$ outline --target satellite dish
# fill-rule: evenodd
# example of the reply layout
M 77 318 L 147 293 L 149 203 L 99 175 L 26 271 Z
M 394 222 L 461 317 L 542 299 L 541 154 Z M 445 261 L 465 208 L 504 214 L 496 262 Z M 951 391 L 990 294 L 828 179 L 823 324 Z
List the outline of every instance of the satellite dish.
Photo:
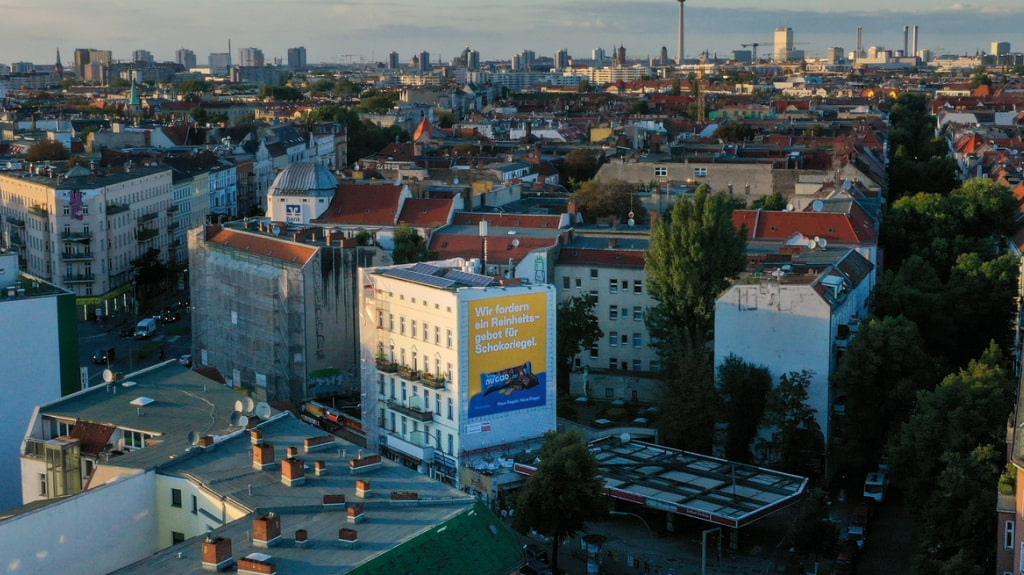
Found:
M 786 206 L 785 211 L 790 212 L 794 211 L 796 209 L 795 208 L 794 204 L 790 203 L 789 202 Z
M 252 413 L 254 409 L 255 405 L 253 399 L 249 397 L 246 397 L 241 400 L 243 407 L 239 410 L 247 414 Z
M 238 427 L 246 427 L 248 423 L 248 417 L 240 413 L 234 413 L 231 417 L 231 425 Z
M 809 239 L 806 241 L 806 245 L 809 249 L 814 250 L 817 246 L 817 242 L 813 239 Z
M 193 446 L 197 444 L 200 438 L 199 432 L 195 431 L 190 431 L 187 436 L 188 445 Z
M 819 245 L 823 251 L 826 247 L 828 242 L 825 238 L 821 238 L 817 240 Z
M 278 225 L 274 225 L 271 227 L 271 231 L 275 236 L 279 236 L 281 233 L 281 227 Z
M 453 179 L 453 183 L 454 185 L 458 185 L 460 182 L 459 177 L 458 179 L 457 177 Z
M 817 199 L 812 202 L 812 208 L 815 212 L 819 212 L 823 211 L 824 207 L 824 203 L 821 199 Z
M 624 444 L 629 443 L 630 439 L 631 441 L 631 435 L 627 432 L 625 432 L 620 435 L 620 441 Z
M 519 247 L 520 243 L 518 239 L 514 239 L 512 242 L 512 246 L 515 247 Z
M 239 398 L 234 404 L 234 412 L 239 413 L 241 413 L 244 409 L 242 401 Z
M 635 219 L 633 218 L 629 218 L 627 221 L 628 226 L 633 227 L 635 224 Z
M 239 418 L 244 417 L 244 415 L 240 411 L 236 410 L 231 415 L 229 419 L 231 425 L 234 426 L 240 425 L 238 424 Z
M 109 369 L 104 369 L 102 373 L 102 377 L 104 382 L 109 382 L 114 381 L 115 375 L 113 371 Z
M 264 420 L 268 419 L 271 415 L 271 409 L 269 405 L 265 402 L 260 401 L 255 407 L 255 415 Z

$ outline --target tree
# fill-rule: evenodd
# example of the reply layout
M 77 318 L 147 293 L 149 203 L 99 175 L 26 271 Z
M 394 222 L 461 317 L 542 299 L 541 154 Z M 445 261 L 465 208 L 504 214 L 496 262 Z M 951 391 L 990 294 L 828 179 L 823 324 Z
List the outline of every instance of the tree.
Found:
M 567 387 L 569 380 L 569 374 L 572 368 L 576 355 L 581 351 L 591 348 L 604 334 L 599 325 L 594 309 L 597 303 L 597 298 L 593 295 L 587 293 L 558 302 L 556 313 L 557 337 L 556 346 L 558 365 L 559 387 Z
M 332 79 L 321 78 L 310 83 L 309 87 L 311 94 L 320 94 L 329 93 L 333 91 L 335 87 L 335 83 Z
M 262 100 L 285 101 L 299 101 L 304 99 L 304 95 L 299 89 L 292 86 L 280 86 L 264 85 L 260 87 L 259 96 Z
M 750 447 L 757 434 L 766 406 L 766 399 L 771 389 L 772 377 L 766 366 L 747 363 L 737 356 L 729 355 L 717 368 L 717 376 L 716 385 L 720 402 L 721 422 L 726 424 L 725 453 L 726 459 L 743 462 L 752 461 Z
M 45 161 L 54 161 L 65 160 L 70 157 L 70 153 L 61 143 L 54 140 L 40 140 L 30 146 L 26 152 L 25 159 L 30 162 Z
M 751 202 L 751 209 L 760 209 L 768 211 L 780 211 L 785 210 L 788 204 L 785 197 L 780 192 L 773 192 L 773 193 L 756 199 Z
M 140 257 L 131 261 L 134 273 L 134 282 L 136 290 L 136 294 L 140 299 L 154 295 L 162 290 L 168 274 L 168 268 L 160 259 L 160 250 L 151 247 Z
M 430 251 L 424 240 L 415 229 L 407 225 L 401 225 L 394 229 L 394 238 L 395 246 L 392 256 L 394 264 L 400 264 L 420 262 L 435 259 L 437 256 L 436 252 Z
M 596 174 L 599 166 L 597 159 L 600 152 L 596 150 L 592 149 L 581 148 L 570 151 L 565 157 L 562 163 L 560 176 L 567 182 L 586 182 L 592 180 Z
M 710 454 L 714 443 L 715 416 L 718 398 L 715 393 L 714 378 L 714 363 L 712 350 L 702 336 L 683 329 L 678 344 L 666 353 L 662 353 L 663 376 L 659 389 L 659 411 L 655 423 L 663 443 L 669 446 L 690 451 Z
M 811 372 L 804 370 L 799 372 L 789 372 L 780 377 L 778 384 L 768 395 L 764 418 L 764 423 L 773 429 L 771 439 L 764 444 L 771 453 L 768 459 L 777 461 L 780 468 L 785 471 L 804 473 L 809 470 L 808 462 L 824 453 L 823 435 L 815 417 L 815 412 L 808 403 Z
M 680 329 L 685 327 L 702 342 L 709 341 L 712 330 L 715 301 L 719 294 L 729 286 L 730 280 L 746 268 L 746 238 L 732 223 L 733 202 L 724 193 L 709 194 L 706 186 L 700 186 L 692 199 L 684 198 L 676 202 L 668 216 L 656 220 L 652 225 L 650 247 L 645 264 L 649 293 L 659 303 L 649 314 L 648 327 L 653 337 L 658 338 L 660 353 L 676 348 L 680 343 Z
M 599 218 L 610 217 L 616 217 L 624 224 L 629 218 L 630 211 L 634 214 L 633 218 L 637 224 L 647 222 L 647 211 L 639 200 L 635 198 L 637 191 L 637 185 L 621 180 L 616 179 L 605 183 L 599 180 L 592 180 L 583 184 L 570 198 L 576 204 L 577 208 L 587 221 L 592 222 Z
M 818 557 L 829 557 L 835 552 L 839 539 L 839 532 L 837 526 L 829 519 L 828 498 L 827 492 L 819 489 L 813 489 L 808 491 L 801 505 L 791 536 L 793 546 L 798 550 L 805 553 L 811 553 Z
M 210 91 L 210 84 L 202 80 L 190 79 L 182 82 L 179 88 L 179 92 L 183 95 L 195 94 L 200 95 Z
M 717 129 L 714 136 L 720 140 L 728 142 L 739 142 L 752 139 L 756 134 L 753 128 L 749 125 L 738 120 L 734 120 L 726 123 Z
M 513 527 L 524 534 L 532 530 L 552 538 L 552 571 L 558 572 L 558 552 L 561 539 L 575 535 L 584 528 L 586 522 L 597 518 L 605 512 L 605 501 L 602 494 L 603 482 L 599 475 L 598 464 L 579 431 L 548 432 L 539 454 L 540 462 L 535 473 L 529 477 L 516 500 L 516 511 L 513 517 Z

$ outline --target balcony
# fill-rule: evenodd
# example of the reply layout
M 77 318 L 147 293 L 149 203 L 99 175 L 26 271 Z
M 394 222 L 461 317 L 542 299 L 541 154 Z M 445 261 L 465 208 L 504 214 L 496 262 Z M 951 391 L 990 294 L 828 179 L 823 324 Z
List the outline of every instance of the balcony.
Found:
M 159 230 L 154 228 L 143 228 L 137 230 L 136 235 L 137 241 L 142 242 L 150 240 L 157 236 L 159 234 Z
M 423 372 L 420 377 L 420 380 L 423 386 L 432 389 L 439 390 L 443 390 L 448 379 L 446 374 L 441 374 L 440 376 L 436 376 L 428 372 Z
M 17 218 L 16 216 L 8 215 L 6 217 L 6 221 L 11 224 L 17 227 L 25 227 L 25 220 Z
M 62 240 L 67 241 L 90 241 L 92 235 L 90 231 L 63 231 L 60 236 Z
M 28 208 L 29 214 L 39 217 L 43 217 L 44 218 L 48 217 L 48 210 L 44 206 L 36 204 L 38 205 L 33 205 Z
M 121 204 L 111 203 L 107 205 L 107 210 L 106 214 L 109 216 L 114 215 L 128 211 L 129 207 L 129 204 Z
M 95 280 L 95 276 L 92 274 L 72 274 L 68 275 L 63 275 L 63 283 L 68 284 L 89 283 L 93 283 Z
M 180 239 L 174 239 L 169 245 L 170 248 L 176 248 L 182 245 L 182 243 Z
M 388 447 L 425 462 L 433 460 L 433 448 L 429 446 L 420 444 L 425 442 L 415 440 L 409 441 L 396 434 L 389 432 L 386 436 L 386 442 Z M 422 436 L 423 432 L 414 432 L 410 437 Z
M 66 262 L 85 261 L 90 261 L 94 259 L 93 253 L 88 251 L 83 252 L 75 252 L 71 253 L 67 252 L 62 252 L 61 259 Z
M 30 458 L 43 459 L 45 455 L 45 449 L 46 441 L 41 439 L 33 438 L 26 438 L 25 443 L 25 451 L 23 455 Z
M 376 368 L 380 371 L 391 374 L 398 372 L 398 366 L 397 362 L 389 361 L 382 357 L 376 357 Z
M 137 219 L 138 223 L 144 223 L 155 220 L 159 217 L 157 212 L 150 212 L 145 214 L 144 214 Z
M 169 206 L 166 211 L 169 215 L 177 212 L 180 210 L 180 206 L 176 204 Z
M 423 411 L 422 408 L 401 405 L 397 400 L 391 399 L 386 402 L 388 408 L 418 421 L 425 422 L 431 422 L 433 419 L 433 413 L 429 411 Z
M 411 381 L 418 381 L 420 377 L 421 372 L 412 368 L 402 365 L 398 365 L 398 371 L 399 375 L 404 379 Z
M 170 222 L 167 227 L 167 231 L 170 233 L 179 228 L 180 228 L 180 224 L 177 222 Z

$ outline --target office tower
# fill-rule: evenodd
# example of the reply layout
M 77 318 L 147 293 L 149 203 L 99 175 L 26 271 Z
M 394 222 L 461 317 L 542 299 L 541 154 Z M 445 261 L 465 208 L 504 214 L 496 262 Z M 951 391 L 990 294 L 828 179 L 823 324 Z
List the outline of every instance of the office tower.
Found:
M 793 32 L 792 28 L 786 27 L 781 27 L 776 29 L 774 37 L 774 56 L 773 60 L 777 62 L 786 62 L 791 59 L 793 50 Z
M 535 51 L 524 49 L 513 58 L 513 70 L 528 70 L 533 67 L 535 58 Z
M 289 48 L 287 51 L 287 65 L 290 70 L 298 70 L 307 68 L 307 59 L 306 48 L 299 46 L 301 47 Z
M 666 46 L 662 46 L 659 59 L 659 65 L 664 66 L 668 65 L 668 54 Z
M 560 49 L 555 53 L 554 58 L 554 68 L 557 70 L 561 70 L 565 69 L 569 67 L 569 55 L 567 49 Z
M 421 72 L 426 72 L 431 69 L 430 58 L 429 52 L 425 51 L 421 51 L 418 56 L 418 70 Z
M 592 52 L 592 58 L 595 64 L 599 66 L 605 62 L 606 58 L 606 51 L 602 48 L 595 48 Z
M 112 52 L 108 50 L 82 49 L 76 49 L 74 53 L 76 76 L 80 79 L 99 79 L 92 76 L 102 76 L 102 69 L 109 66 L 112 61 Z M 90 71 L 90 65 L 93 65 Z
M 390 70 L 397 70 L 399 67 L 399 53 L 393 51 L 388 54 L 387 59 L 387 68 Z
M 829 47 L 826 52 L 826 58 L 828 62 L 833 64 L 837 63 L 841 61 L 843 57 L 843 47 Z
M 466 66 L 468 70 L 480 70 L 480 53 L 475 50 L 470 50 L 467 56 L 466 61 Z
M 1008 54 L 1010 53 L 1010 43 L 1005 41 L 997 41 L 991 43 L 991 54 L 997 56 Z
M 626 62 L 626 50 L 623 45 L 620 45 L 617 51 L 616 60 L 616 65 L 621 66 L 625 66 Z
M 192 50 L 181 48 L 176 51 L 175 58 L 176 63 L 180 65 L 187 70 L 191 69 L 196 67 L 197 63 L 196 55 Z
M 135 62 L 153 63 L 154 59 L 153 55 L 148 50 L 140 49 L 132 51 L 132 61 Z
M 210 73 L 216 75 L 228 74 L 231 66 L 231 61 L 230 52 L 225 52 L 223 53 L 211 53 L 209 56 L 209 63 Z
M 240 48 L 240 60 L 239 65 L 245 67 L 263 67 L 265 62 L 263 52 L 259 48 Z

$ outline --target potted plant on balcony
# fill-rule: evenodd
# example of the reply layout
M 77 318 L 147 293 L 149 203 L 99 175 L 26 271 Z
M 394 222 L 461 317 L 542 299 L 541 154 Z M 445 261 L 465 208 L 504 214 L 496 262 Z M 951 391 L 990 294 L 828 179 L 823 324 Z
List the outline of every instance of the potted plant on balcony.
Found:
M 396 362 L 386 359 L 383 354 L 379 354 L 376 358 L 376 368 L 387 373 L 394 373 L 398 367 Z
M 401 365 L 397 367 L 399 373 L 404 379 L 411 380 L 415 380 L 419 379 L 420 373 L 419 371 L 407 366 Z

